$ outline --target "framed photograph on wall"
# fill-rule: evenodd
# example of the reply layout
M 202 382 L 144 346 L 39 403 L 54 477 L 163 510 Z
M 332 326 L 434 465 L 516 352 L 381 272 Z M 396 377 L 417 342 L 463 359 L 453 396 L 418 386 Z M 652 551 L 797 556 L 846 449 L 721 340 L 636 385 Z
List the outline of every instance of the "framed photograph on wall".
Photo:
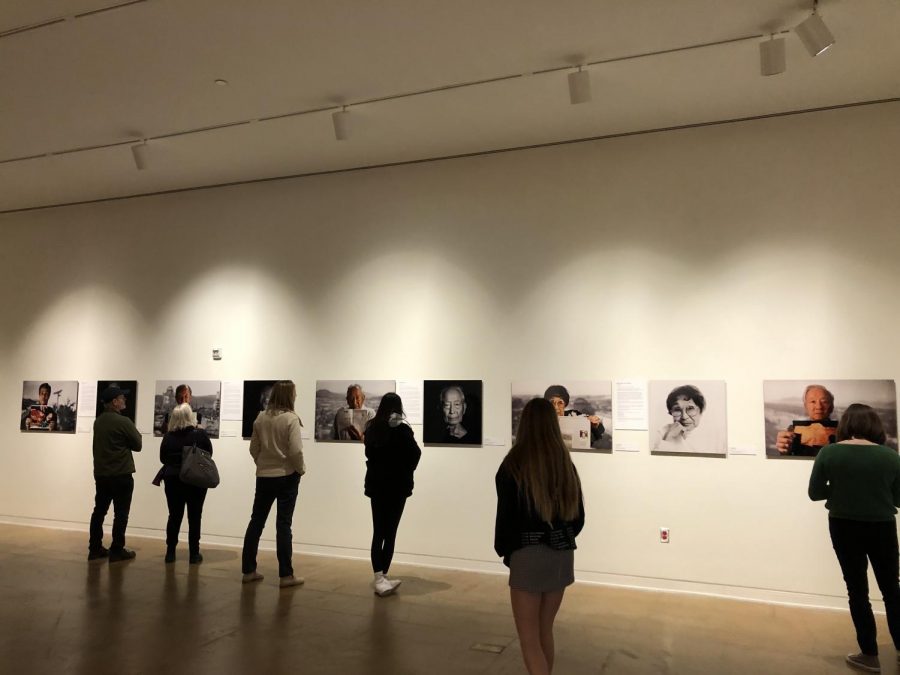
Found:
M 109 387 L 116 387 L 125 391 L 125 408 L 119 413 L 127 417 L 133 422 L 135 422 L 136 416 L 138 382 L 126 380 L 107 380 L 97 382 L 97 395 L 95 405 L 95 415 L 98 416 L 104 411 L 104 405 L 101 399 L 103 391 Z
M 167 429 L 169 414 L 176 405 L 186 402 L 190 404 L 197 418 L 198 427 L 204 429 L 211 438 L 218 438 L 220 425 L 221 381 L 189 380 L 160 380 L 156 382 L 154 401 L 154 436 L 163 436 Z
M 20 419 L 20 430 L 25 432 L 48 433 L 75 433 L 77 416 L 78 381 L 31 380 L 23 382 L 22 407 Z
M 259 413 L 267 408 L 273 387 L 277 380 L 253 380 L 243 382 L 242 433 L 242 437 L 246 439 L 252 436 L 253 425 Z
M 515 437 L 523 408 L 528 401 L 534 398 L 544 398 L 552 403 L 557 412 L 564 440 L 572 451 L 612 452 L 612 381 L 535 380 L 513 382 L 511 386 L 512 414 L 512 442 L 515 443 Z
M 768 458 L 814 458 L 822 446 L 835 442 L 835 432 L 841 415 L 851 403 L 862 403 L 872 406 L 881 418 L 887 437 L 885 445 L 898 449 L 898 435 L 896 389 L 894 380 L 840 380 L 818 379 L 814 380 L 766 380 L 763 386 L 766 454 Z
M 384 394 L 396 391 L 396 382 L 392 380 L 319 380 L 316 382 L 315 435 L 316 441 L 361 442 L 367 422 L 374 416 Z
M 481 380 L 425 380 L 423 387 L 423 440 L 426 445 L 461 445 L 482 446 L 482 399 L 483 384 Z
M 650 446 L 651 454 L 726 456 L 727 449 L 726 381 L 673 380 L 669 381 L 650 381 L 648 399 L 650 427 Z

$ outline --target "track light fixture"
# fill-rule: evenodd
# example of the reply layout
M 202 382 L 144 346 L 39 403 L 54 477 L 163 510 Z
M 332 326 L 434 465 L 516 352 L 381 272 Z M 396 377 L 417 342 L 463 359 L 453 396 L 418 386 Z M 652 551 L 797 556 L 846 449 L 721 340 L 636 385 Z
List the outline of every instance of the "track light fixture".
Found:
M 335 139 L 339 141 L 346 140 L 350 137 L 350 114 L 347 110 L 345 105 L 341 110 L 332 113 L 332 119 L 334 130 Z
M 147 166 L 147 145 L 146 141 L 141 141 L 143 142 L 131 146 L 131 150 L 134 163 L 137 170 L 144 170 Z
M 776 75 L 782 73 L 786 70 L 785 39 L 772 37 L 770 40 L 759 43 L 760 65 L 760 69 L 761 75 L 766 76 Z
M 795 28 L 796 33 L 803 43 L 810 55 L 814 57 L 824 52 L 835 43 L 834 37 L 825 24 L 822 18 L 817 12 L 818 0 L 814 0 L 813 7 L 813 13 L 804 21 Z
M 568 79 L 569 95 L 571 104 L 578 104 L 592 101 L 590 78 L 589 72 L 583 69 L 583 66 L 579 66 L 579 70 L 568 74 Z

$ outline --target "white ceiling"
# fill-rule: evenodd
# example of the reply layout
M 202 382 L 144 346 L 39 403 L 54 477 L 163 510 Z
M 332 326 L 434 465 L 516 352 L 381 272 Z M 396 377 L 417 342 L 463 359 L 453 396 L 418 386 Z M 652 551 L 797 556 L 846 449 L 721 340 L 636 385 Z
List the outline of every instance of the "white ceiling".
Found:
M 590 66 L 593 102 L 570 105 L 565 71 L 540 72 L 582 62 L 590 63 L 790 29 L 810 14 L 811 0 L 237 0 L 141 0 L 110 11 L 78 16 L 124 0 L 4 0 L 0 5 L 0 33 L 62 17 L 76 18 L 0 37 L 0 211 L 472 153 L 900 97 L 900 0 L 821 0 L 820 12 L 837 40 L 834 47 L 813 60 L 793 34 L 787 36 L 787 72 L 770 78 L 759 75 L 758 38 Z M 351 104 L 352 137 L 340 143 L 334 139 L 330 114 L 339 103 Z M 147 170 L 136 171 L 128 140 L 169 136 L 149 141 Z M 178 136 L 170 134 L 309 110 L 313 112 Z M 124 145 L 71 152 L 67 150 L 118 143 Z M 498 80 L 470 86 L 446 87 L 484 80 Z M 353 105 L 408 93 L 415 95 Z

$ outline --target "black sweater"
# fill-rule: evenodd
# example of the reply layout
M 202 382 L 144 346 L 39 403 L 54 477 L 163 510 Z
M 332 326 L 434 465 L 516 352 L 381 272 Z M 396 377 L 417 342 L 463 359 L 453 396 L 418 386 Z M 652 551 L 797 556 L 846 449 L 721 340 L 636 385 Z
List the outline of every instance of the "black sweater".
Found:
M 412 494 L 414 484 L 413 475 L 421 456 L 421 451 L 414 437 L 413 430 L 404 422 L 397 426 L 388 428 L 386 434 L 372 433 L 367 432 L 364 440 L 367 469 L 365 480 L 365 495 L 369 497 L 383 497 L 405 498 Z
M 207 451 L 212 455 L 213 450 L 211 441 L 204 430 L 190 427 L 174 431 L 169 431 L 163 436 L 160 447 L 160 462 L 166 466 L 180 470 L 182 462 L 183 448 L 195 444 L 199 448 Z
M 495 482 L 498 500 L 495 527 L 494 547 L 497 555 L 502 557 L 504 564 L 509 565 L 509 557 L 516 550 L 530 544 L 545 544 L 555 549 L 576 549 L 575 538 L 583 529 L 585 518 L 583 499 L 579 482 L 579 513 L 575 520 L 570 521 L 556 520 L 552 523 L 543 522 L 520 489 L 512 475 L 502 464 L 495 477 Z

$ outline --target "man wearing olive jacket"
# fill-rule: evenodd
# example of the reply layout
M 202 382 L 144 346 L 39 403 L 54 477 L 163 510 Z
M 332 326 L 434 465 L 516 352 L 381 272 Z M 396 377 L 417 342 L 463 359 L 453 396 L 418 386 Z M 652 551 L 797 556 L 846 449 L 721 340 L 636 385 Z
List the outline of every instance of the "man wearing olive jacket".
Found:
M 142 450 L 142 439 L 132 420 L 120 414 L 126 404 L 125 397 L 128 392 L 111 385 L 100 394 L 105 409 L 95 420 L 93 430 L 93 460 L 96 489 L 95 506 L 90 520 L 89 561 L 108 557 L 110 563 L 133 559 L 136 555 L 134 551 L 125 548 L 125 536 L 134 485 L 133 475 L 135 466 L 132 453 Z M 102 546 L 104 520 L 111 502 L 114 508 L 111 546 L 108 550 Z

